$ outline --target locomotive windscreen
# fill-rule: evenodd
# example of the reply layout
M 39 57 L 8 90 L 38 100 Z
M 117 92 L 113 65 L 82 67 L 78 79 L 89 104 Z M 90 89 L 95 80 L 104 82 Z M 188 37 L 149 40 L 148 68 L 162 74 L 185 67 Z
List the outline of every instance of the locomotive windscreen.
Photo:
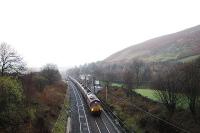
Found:
M 90 105 L 91 106 L 95 106 L 100 104 L 100 101 L 96 100 L 95 100 L 91 102 Z

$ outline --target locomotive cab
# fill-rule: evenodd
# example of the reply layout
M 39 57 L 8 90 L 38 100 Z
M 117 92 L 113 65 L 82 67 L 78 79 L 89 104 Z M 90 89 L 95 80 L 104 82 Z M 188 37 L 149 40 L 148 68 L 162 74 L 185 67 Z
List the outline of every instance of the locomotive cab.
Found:
M 91 114 L 96 115 L 100 115 L 102 110 L 101 104 L 99 99 L 93 94 L 90 92 L 87 94 L 88 100 L 87 98 L 87 103 L 88 103 Z
M 91 102 L 90 105 L 90 112 L 94 115 L 100 115 L 102 110 L 102 108 L 100 102 L 101 101 L 95 100 Z

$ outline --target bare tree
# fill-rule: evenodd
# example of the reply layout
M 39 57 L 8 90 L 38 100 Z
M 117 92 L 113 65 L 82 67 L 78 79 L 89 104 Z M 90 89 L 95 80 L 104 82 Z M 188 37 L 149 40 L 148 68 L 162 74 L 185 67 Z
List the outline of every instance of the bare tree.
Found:
M 79 77 L 81 73 L 80 71 L 81 71 L 79 67 L 73 67 L 75 68 L 68 69 L 66 73 L 66 75 L 69 75 L 75 78 L 79 78 Z
M 18 56 L 15 50 L 11 48 L 8 44 L 4 43 L 3 42 L 0 46 L 0 64 L 1 76 L 4 76 L 6 72 L 7 73 L 19 73 L 23 71 L 24 69 L 25 71 L 25 65 L 23 61 L 22 62 L 22 57 Z
M 112 66 L 108 67 L 108 69 L 104 71 L 103 72 L 103 80 L 105 83 L 105 85 L 108 89 L 110 87 L 111 83 L 112 83 L 115 76 L 113 72 L 112 71 L 111 67 Z
M 123 72 L 123 81 L 126 86 L 126 95 L 128 96 L 132 96 L 133 82 L 133 72 L 130 70 L 131 69 L 126 67 Z
M 181 79 L 181 73 L 178 69 L 178 68 L 174 66 L 174 68 L 168 68 L 168 69 L 161 72 L 160 73 L 156 80 L 153 83 L 153 88 L 157 90 L 156 91 L 155 93 L 161 101 L 166 107 L 170 114 L 170 117 L 173 114 L 176 108 L 176 106 L 180 101 L 179 95 L 176 94 L 179 92 L 181 92 L 182 88 Z
M 133 73 L 134 77 L 134 84 L 135 82 L 134 86 L 137 87 L 140 85 L 142 78 L 142 76 L 144 72 L 144 62 L 140 60 L 136 60 L 138 59 L 134 60 L 133 61 L 131 65 L 130 63 L 130 67 Z
M 198 113 L 198 109 L 200 108 L 200 76 L 200 57 L 197 61 L 186 64 L 183 68 L 183 72 L 184 74 L 182 83 L 183 85 L 184 90 L 184 94 L 186 95 L 188 102 L 189 107 L 191 112 L 193 116 L 195 121 L 198 122 L 197 117 Z
M 48 64 L 44 66 L 41 71 L 42 76 L 43 76 L 47 79 L 48 83 L 48 84 L 52 84 L 56 82 L 57 81 L 61 80 L 61 76 L 57 67 L 55 64 Z

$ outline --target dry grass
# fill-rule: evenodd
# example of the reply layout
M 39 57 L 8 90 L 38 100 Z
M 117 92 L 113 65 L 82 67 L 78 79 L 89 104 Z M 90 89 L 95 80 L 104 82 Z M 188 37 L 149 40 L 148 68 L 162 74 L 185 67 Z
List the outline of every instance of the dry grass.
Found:
M 60 82 L 59 82 L 55 84 L 50 86 L 45 87 L 45 88 L 41 94 L 40 94 L 39 98 L 42 103 L 49 106 L 57 106 L 62 104 L 65 96 L 66 94 L 66 85 L 64 83 Z
M 45 132 L 51 132 L 52 128 L 58 117 L 62 108 L 66 94 L 66 90 L 67 88 L 66 84 L 60 81 L 52 85 L 46 86 L 43 90 L 42 92 L 37 91 L 37 95 L 35 95 L 35 99 L 37 99 L 37 103 L 35 115 L 35 119 L 32 122 L 32 129 L 29 131 L 38 133 Z

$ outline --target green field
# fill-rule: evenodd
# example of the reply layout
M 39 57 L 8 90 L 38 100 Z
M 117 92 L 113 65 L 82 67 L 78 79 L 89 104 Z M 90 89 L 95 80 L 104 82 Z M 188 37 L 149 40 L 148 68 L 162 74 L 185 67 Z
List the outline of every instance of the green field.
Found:
M 158 97 L 156 97 L 155 92 L 154 90 L 150 89 L 134 89 L 135 92 L 143 96 L 155 101 L 159 101 Z
M 122 87 L 123 85 L 124 84 L 116 83 L 112 83 L 111 86 L 114 87 Z
M 121 83 L 113 82 L 109 84 L 113 87 L 117 87 L 120 88 L 124 85 Z M 100 85 L 103 86 L 105 86 L 106 83 L 104 81 L 100 81 Z
M 150 89 L 146 88 L 148 89 L 134 89 L 135 92 L 141 95 L 150 99 L 154 101 L 156 101 L 160 102 L 160 100 L 158 96 L 156 96 L 155 91 L 155 90 Z M 180 95 L 179 99 L 180 97 L 180 103 L 179 101 L 178 107 L 184 108 L 188 108 L 187 100 L 186 97 L 184 97 L 179 94 L 176 95 Z

